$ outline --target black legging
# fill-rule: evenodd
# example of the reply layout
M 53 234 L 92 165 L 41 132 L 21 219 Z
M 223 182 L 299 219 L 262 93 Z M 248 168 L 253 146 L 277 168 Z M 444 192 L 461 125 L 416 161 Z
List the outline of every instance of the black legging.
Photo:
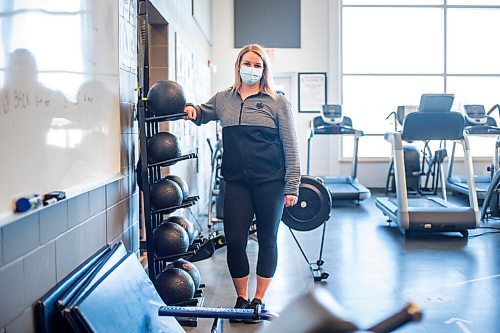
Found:
M 277 264 L 277 246 L 276 242 L 278 229 L 284 206 L 284 181 L 276 181 L 254 186 L 250 186 L 243 182 L 237 182 L 227 181 L 224 196 L 224 231 L 227 244 L 227 263 L 232 278 L 240 278 L 249 275 L 249 264 L 246 249 L 249 229 L 255 213 L 257 224 L 259 249 L 256 274 L 268 278 L 273 277 Z

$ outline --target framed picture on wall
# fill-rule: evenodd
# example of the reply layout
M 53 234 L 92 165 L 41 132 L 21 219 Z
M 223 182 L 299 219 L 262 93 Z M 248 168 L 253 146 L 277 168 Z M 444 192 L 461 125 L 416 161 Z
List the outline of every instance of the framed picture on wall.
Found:
M 327 74 L 324 72 L 311 72 L 298 73 L 298 111 L 301 112 L 317 113 L 321 112 L 322 105 L 327 104 Z

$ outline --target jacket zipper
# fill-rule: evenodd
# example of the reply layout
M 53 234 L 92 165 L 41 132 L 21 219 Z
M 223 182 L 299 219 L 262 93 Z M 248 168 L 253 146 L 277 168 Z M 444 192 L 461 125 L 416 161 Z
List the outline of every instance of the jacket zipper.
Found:
M 244 102 L 243 100 L 240 105 L 240 109 L 239 120 L 239 125 L 241 125 L 242 114 Z

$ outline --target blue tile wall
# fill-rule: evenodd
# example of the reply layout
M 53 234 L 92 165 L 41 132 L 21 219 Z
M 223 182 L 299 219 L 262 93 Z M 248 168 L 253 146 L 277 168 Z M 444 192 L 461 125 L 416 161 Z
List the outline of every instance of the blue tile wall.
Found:
M 56 239 L 56 273 L 57 281 L 60 281 L 66 276 L 75 268 L 77 267 L 79 263 L 81 243 L 80 242 L 80 231 L 81 227 L 76 227 L 71 229 Z
M 32 213 L 28 215 L 2 227 L 3 260 L 4 265 L 18 258 L 39 246 L 40 245 L 39 214 L 35 213 Z
M 0 228 L 0 267 L 4 266 L 3 265 L 3 238 L 2 234 L 3 232 L 2 228 Z
M 24 293 L 23 266 L 23 260 L 18 260 L 0 269 L 0 327 L 4 327 L 18 316 L 25 310 L 24 298 Z
M 75 197 L 68 200 L 68 226 L 71 227 L 75 226 L 87 220 L 90 216 L 90 210 L 89 193 L 87 192 Z
M 123 233 L 128 229 L 130 225 L 129 220 L 130 213 L 129 202 L 128 198 L 121 201 L 107 210 L 107 223 L 106 227 L 107 241 L 110 242 Z
M 32 308 L 28 308 L 18 317 L 13 321 L 6 326 L 6 333 L 24 333 L 33 331 L 34 323 L 34 317 L 33 310 Z
M 80 229 L 81 249 L 81 253 L 84 258 L 88 258 L 99 249 L 106 244 L 106 212 L 104 211 L 99 214 L 93 217 L 87 221 L 82 225 Z
M 24 301 L 25 307 L 29 307 L 32 304 L 44 294 L 53 286 L 56 284 L 56 272 L 55 241 L 52 241 L 38 248 L 24 257 L 23 262 L 24 288 Z
M 65 200 L 55 204 L 42 210 L 39 215 L 40 231 L 40 242 L 42 245 L 68 230 L 68 201 Z
M 106 186 L 102 186 L 89 192 L 89 201 L 90 215 L 93 216 L 102 212 L 106 209 Z

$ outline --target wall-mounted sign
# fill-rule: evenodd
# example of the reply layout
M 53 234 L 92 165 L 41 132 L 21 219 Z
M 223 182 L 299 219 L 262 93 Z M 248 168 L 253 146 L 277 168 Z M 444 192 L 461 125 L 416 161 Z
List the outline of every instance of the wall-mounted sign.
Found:
M 310 112 L 319 113 L 321 110 L 323 105 L 327 104 L 327 77 L 326 73 L 298 73 L 298 91 L 299 97 L 298 99 L 299 103 L 298 112 Z

